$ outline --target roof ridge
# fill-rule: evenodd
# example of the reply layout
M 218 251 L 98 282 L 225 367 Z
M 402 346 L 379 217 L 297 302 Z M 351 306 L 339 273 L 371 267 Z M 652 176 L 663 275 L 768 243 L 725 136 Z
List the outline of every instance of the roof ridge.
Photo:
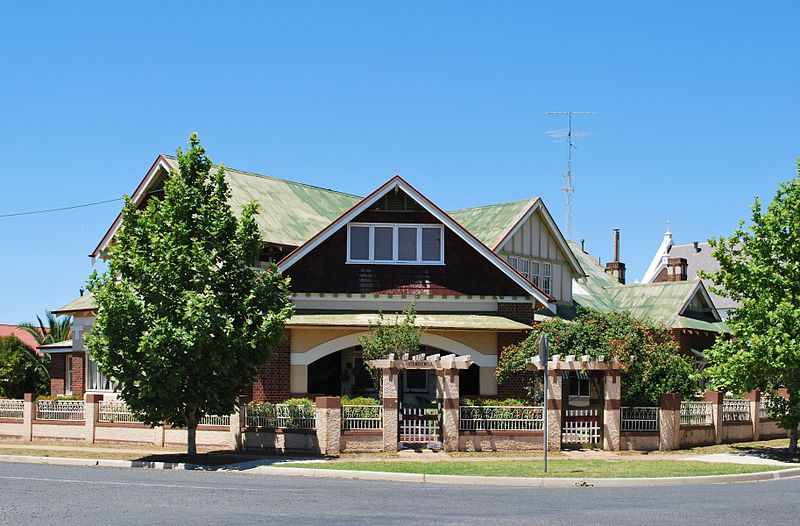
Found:
M 226 165 L 214 164 L 212 162 L 212 167 L 224 166 L 226 170 L 234 171 L 245 175 L 263 178 L 304 187 L 322 190 L 342 195 L 359 199 L 363 199 L 363 196 L 358 195 L 310 184 L 276 177 L 231 167 Z M 160 155 L 172 160 L 177 160 L 177 157 L 165 154 Z
M 474 207 L 467 207 L 448 211 L 448 213 L 459 212 L 469 210 L 475 210 L 506 205 L 526 203 L 527 202 L 535 202 L 539 197 L 533 197 L 531 198 L 523 199 L 492 204 L 483 205 Z

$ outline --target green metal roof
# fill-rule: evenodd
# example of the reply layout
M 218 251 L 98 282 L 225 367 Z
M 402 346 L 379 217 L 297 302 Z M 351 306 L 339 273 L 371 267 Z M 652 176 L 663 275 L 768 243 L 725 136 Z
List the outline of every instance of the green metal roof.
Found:
M 79 311 L 93 310 L 97 308 L 97 306 L 92 293 L 87 293 L 83 295 L 57 310 L 52 312 L 57 315 L 68 314 Z
M 237 215 L 247 203 L 255 201 L 259 203 L 257 222 L 267 242 L 298 247 L 312 237 L 362 199 L 358 196 L 323 188 L 234 169 L 226 166 L 224 171 L 231 190 L 230 205 Z M 177 170 L 177 158 L 164 156 L 169 161 L 172 168 Z
M 489 248 L 494 249 L 507 233 L 529 208 L 536 202 L 536 198 L 451 211 L 447 213 L 474 235 Z
M 668 328 L 692 329 L 713 332 L 731 332 L 723 322 L 712 322 L 679 314 L 701 283 L 697 281 L 686 281 L 623 285 L 606 272 L 595 258 L 582 250 L 578 245 L 569 242 L 573 251 L 587 275 L 586 279 L 577 280 L 573 292 L 574 299 L 580 306 L 605 312 L 616 311 L 630 311 L 633 315 L 642 320 L 664 323 Z
M 468 330 L 517 331 L 531 330 L 531 326 L 510 319 L 496 314 L 460 313 L 417 313 L 415 325 L 427 329 Z M 366 312 L 297 311 L 287 323 L 289 327 L 309 326 L 314 327 L 368 327 L 377 325 L 380 319 L 379 314 Z M 384 314 L 384 323 L 392 323 L 401 318 L 401 315 L 391 314 Z

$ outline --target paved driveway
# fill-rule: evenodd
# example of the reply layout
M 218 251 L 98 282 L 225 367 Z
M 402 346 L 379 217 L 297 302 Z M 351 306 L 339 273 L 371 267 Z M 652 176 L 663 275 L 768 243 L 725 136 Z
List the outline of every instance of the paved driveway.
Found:
M 250 475 L 232 472 L 167 471 L 144 469 L 93 468 L 0 463 L 0 524 L 18 526 L 52 524 L 62 525 L 207 524 L 358 524 L 610 524 L 617 525 L 664 524 L 771 524 L 797 524 L 800 513 L 800 479 L 755 483 L 678 487 L 532 489 L 452 486 Z

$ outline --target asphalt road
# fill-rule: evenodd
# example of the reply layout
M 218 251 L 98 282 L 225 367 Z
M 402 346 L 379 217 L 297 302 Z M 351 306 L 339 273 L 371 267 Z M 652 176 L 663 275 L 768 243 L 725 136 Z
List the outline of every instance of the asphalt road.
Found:
M 18 526 L 56 524 L 60 525 L 213 524 L 349 524 L 557 524 L 632 524 L 775 525 L 800 523 L 800 479 L 739 484 L 641 488 L 504 488 L 302 478 L 225 472 L 171 471 L 144 469 L 96 468 L 2 463 L 0 467 L 0 524 Z

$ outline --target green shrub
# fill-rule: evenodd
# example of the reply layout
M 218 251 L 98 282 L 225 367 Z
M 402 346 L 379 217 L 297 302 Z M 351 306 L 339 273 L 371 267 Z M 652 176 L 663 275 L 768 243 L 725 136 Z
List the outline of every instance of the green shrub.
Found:
M 377 399 L 370 397 L 351 397 L 346 395 L 341 397 L 341 405 L 355 405 L 360 406 L 377 405 L 381 405 L 381 401 Z

